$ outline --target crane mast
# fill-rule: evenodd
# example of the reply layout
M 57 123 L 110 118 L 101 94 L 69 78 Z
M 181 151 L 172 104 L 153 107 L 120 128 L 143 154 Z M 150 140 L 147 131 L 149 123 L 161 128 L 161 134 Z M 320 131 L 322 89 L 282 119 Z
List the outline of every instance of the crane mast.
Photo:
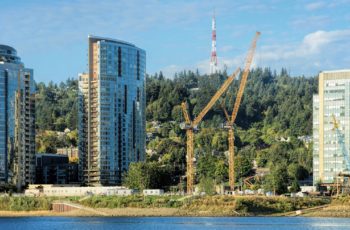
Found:
M 193 165 L 194 159 L 194 129 L 196 129 L 198 125 L 207 113 L 214 105 L 217 101 L 225 92 L 233 81 L 234 79 L 240 71 L 240 68 L 236 68 L 238 69 L 229 77 L 225 81 L 220 88 L 214 95 L 209 102 L 199 114 L 192 122 L 187 109 L 187 103 L 185 102 L 182 103 L 181 106 L 185 120 L 185 124 L 184 129 L 186 129 L 187 145 L 187 153 L 186 157 L 187 165 L 187 194 L 192 194 L 193 190 L 194 178 L 194 163 Z
M 250 68 L 254 55 L 257 41 L 261 33 L 260 32 L 256 32 L 256 34 L 254 38 L 247 56 L 246 61 L 245 67 L 243 72 L 239 88 L 233 110 L 230 123 L 233 125 L 236 119 L 238 112 L 239 107 L 241 103 L 241 101 L 245 87 L 249 73 Z
M 226 110 L 224 107 L 224 110 L 227 121 L 228 134 L 229 154 L 229 183 L 231 191 L 233 191 L 235 182 L 234 167 L 235 156 L 234 147 L 234 128 L 233 126 L 235 122 L 238 112 L 239 106 L 240 106 L 243 94 L 246 84 L 249 73 L 250 68 L 254 55 L 257 41 L 261 33 L 257 31 L 253 40 L 250 48 L 247 55 L 245 65 L 244 71 L 243 71 L 241 80 L 239 88 L 237 95 L 232 112 L 230 119 Z

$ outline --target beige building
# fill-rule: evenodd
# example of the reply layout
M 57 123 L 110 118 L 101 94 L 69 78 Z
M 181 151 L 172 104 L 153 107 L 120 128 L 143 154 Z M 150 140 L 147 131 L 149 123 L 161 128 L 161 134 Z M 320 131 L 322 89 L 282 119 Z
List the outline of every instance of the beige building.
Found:
M 314 184 L 319 182 L 326 183 L 333 183 L 339 173 L 349 172 L 350 166 L 349 154 L 350 134 L 350 70 L 338 70 L 334 71 L 324 71 L 319 74 L 319 93 L 313 97 L 313 178 Z M 335 128 L 335 123 L 337 123 L 339 127 Z

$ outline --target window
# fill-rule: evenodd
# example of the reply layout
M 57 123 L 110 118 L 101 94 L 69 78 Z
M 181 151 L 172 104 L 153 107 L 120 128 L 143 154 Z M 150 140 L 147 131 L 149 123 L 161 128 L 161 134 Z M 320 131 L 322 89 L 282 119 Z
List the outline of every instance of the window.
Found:
M 133 147 L 135 150 L 136 146 L 136 110 L 135 101 L 133 101 L 133 108 L 132 123 L 132 135 Z
M 121 47 L 118 47 L 118 76 L 121 77 L 122 75 L 122 60 Z
M 127 85 L 124 85 L 124 112 L 126 115 L 127 111 Z
M 140 55 L 138 50 L 137 53 L 137 80 L 140 80 Z

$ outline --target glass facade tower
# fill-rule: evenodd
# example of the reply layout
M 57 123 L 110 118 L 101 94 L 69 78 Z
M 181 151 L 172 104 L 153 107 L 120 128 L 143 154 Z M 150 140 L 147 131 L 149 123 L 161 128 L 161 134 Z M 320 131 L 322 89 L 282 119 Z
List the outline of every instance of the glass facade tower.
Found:
M 96 185 L 115 185 L 121 183 L 122 173 L 127 170 L 131 162 L 141 161 L 145 159 L 145 70 L 146 56 L 145 51 L 129 43 L 113 39 L 90 36 L 88 38 L 88 73 L 79 74 L 79 164 L 81 175 L 81 179 L 85 184 Z
M 14 48 L 4 45 L 0 45 L 0 183 L 10 183 L 15 184 L 19 190 L 29 183 L 34 183 L 35 175 L 35 84 L 33 78 L 33 70 L 25 68 Z
M 350 169 L 349 147 L 350 141 L 350 70 L 339 70 L 335 71 L 327 71 L 319 73 L 319 90 L 318 95 L 314 95 L 313 100 L 313 178 L 314 184 L 319 182 L 326 183 L 332 183 L 336 182 L 336 178 L 339 173 L 348 173 Z M 336 123 L 339 127 L 334 127 Z

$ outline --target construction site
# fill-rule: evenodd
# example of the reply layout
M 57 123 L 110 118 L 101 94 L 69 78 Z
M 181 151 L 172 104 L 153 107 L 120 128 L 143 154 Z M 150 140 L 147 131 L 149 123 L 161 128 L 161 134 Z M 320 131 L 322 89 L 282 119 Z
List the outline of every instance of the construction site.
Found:
M 314 105 L 313 110 L 313 174 L 312 179 L 308 181 L 298 181 L 304 183 L 299 196 L 310 195 L 328 195 L 337 196 L 350 193 L 350 170 L 349 141 L 347 113 L 346 98 L 338 92 L 347 93 L 347 83 L 350 76 L 348 70 L 338 70 L 321 72 L 319 84 L 319 95 L 315 94 L 313 100 Z M 225 81 L 194 119 L 189 112 L 189 106 L 186 101 L 181 104 L 182 111 L 185 122 L 180 125 L 182 130 L 186 130 L 186 172 L 187 188 L 186 193 L 190 195 L 195 192 L 196 158 L 194 151 L 194 147 L 195 133 L 198 132 L 199 126 L 203 119 L 217 102 L 223 111 L 225 123 L 221 126 L 227 131 L 228 155 L 228 167 L 229 187 L 221 189 L 221 194 L 258 194 L 250 190 L 246 193 L 242 190 L 243 184 L 245 188 L 253 188 L 255 182 L 262 181 L 267 174 L 269 174 L 269 169 L 262 172 L 258 170 L 254 175 L 250 175 L 240 179 L 239 185 L 235 179 L 235 124 L 250 71 L 260 32 L 256 32 L 247 54 L 243 68 L 238 67 Z M 216 47 L 216 24 L 214 15 L 212 25 L 212 48 L 210 66 L 210 73 L 214 75 L 218 71 Z M 238 76 L 240 81 L 238 89 L 235 96 L 235 101 L 227 109 L 224 97 L 230 86 Z M 299 140 L 303 140 L 307 147 L 311 141 L 306 137 L 298 137 Z M 280 141 L 290 142 L 290 137 L 287 138 L 281 137 Z M 335 114 L 340 117 L 339 122 Z M 319 125 L 322 121 L 326 125 Z M 323 84 L 330 87 L 326 89 Z M 320 135 L 324 135 L 321 140 Z M 327 139 L 329 135 L 332 139 Z M 276 191 L 271 191 L 273 195 Z M 328 126 L 332 123 L 332 127 Z
M 184 116 L 186 122 L 182 128 L 186 129 L 187 145 L 187 152 L 186 156 L 187 164 L 187 194 L 191 195 L 194 191 L 194 177 L 195 173 L 194 158 L 194 134 L 199 124 L 207 113 L 226 91 L 235 78 L 241 72 L 240 68 L 236 68 L 238 69 L 230 76 L 227 79 L 220 88 L 211 99 L 204 109 L 200 112 L 198 116 L 192 120 L 188 112 L 187 106 L 186 102 L 182 103 L 183 116 Z M 228 133 L 229 153 L 229 180 L 230 190 L 233 191 L 235 190 L 235 185 L 234 164 L 235 160 L 234 143 L 234 125 L 237 115 L 242 98 L 244 90 L 247 80 L 250 68 L 253 58 L 256 47 L 257 41 L 260 35 L 260 32 L 256 32 L 256 34 L 253 40 L 247 56 L 245 65 L 241 76 L 239 89 L 237 95 L 236 100 L 233 106 L 231 116 L 228 112 L 225 107 L 222 107 L 224 111 L 226 118 L 226 122 L 224 126 Z M 215 52 L 213 60 L 215 60 Z

